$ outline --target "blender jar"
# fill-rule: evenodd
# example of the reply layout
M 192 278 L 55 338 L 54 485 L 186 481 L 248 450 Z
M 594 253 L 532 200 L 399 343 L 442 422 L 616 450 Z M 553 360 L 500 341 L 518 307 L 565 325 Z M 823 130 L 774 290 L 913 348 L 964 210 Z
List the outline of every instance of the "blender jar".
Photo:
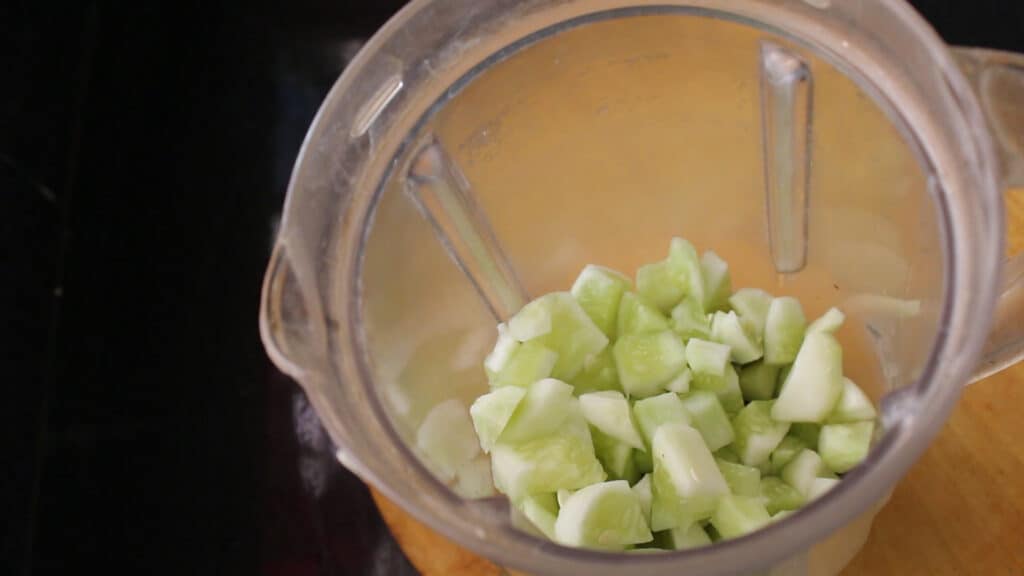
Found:
M 339 461 L 404 508 L 455 541 L 510 568 L 534 574 L 644 574 L 781 572 L 834 574 L 860 549 L 878 506 L 938 431 L 969 378 L 1005 367 L 1021 356 L 1021 260 L 1002 268 L 1002 187 L 1022 181 L 1024 68 L 1014 56 L 978 51 L 951 52 L 907 5 L 897 0 L 689 0 L 649 3 L 626 0 L 419 0 L 408 5 L 371 40 L 329 94 L 311 128 L 292 176 L 282 226 L 264 286 L 260 329 L 272 359 L 303 386 L 336 445 Z M 584 264 L 597 263 L 627 272 L 663 256 L 671 236 L 683 236 L 729 261 L 734 284 L 799 297 L 811 318 L 836 305 L 850 318 L 838 335 L 844 346 L 844 372 L 879 402 L 882 434 L 867 460 L 834 489 L 793 516 L 755 533 L 700 549 L 653 555 L 627 555 L 566 548 L 520 529 L 503 497 L 476 497 L 416 451 L 416 433 L 428 411 L 441 404 L 464 407 L 488 388 L 481 362 L 495 341 L 495 326 L 535 295 L 568 288 Z M 998 298 L 997 324 L 985 342 Z

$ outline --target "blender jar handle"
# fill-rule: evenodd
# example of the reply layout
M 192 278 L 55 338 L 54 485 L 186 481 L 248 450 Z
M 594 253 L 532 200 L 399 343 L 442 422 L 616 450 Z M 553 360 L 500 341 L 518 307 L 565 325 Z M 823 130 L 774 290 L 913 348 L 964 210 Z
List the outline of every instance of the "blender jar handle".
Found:
M 997 151 L 1001 178 L 1005 188 L 1024 188 L 1024 54 L 969 48 L 954 48 L 953 52 L 961 69 L 977 95 L 985 114 Z M 1010 258 L 1004 268 L 1000 293 L 996 308 L 993 326 L 972 381 L 976 381 L 1010 366 L 1024 358 L 1024 253 Z

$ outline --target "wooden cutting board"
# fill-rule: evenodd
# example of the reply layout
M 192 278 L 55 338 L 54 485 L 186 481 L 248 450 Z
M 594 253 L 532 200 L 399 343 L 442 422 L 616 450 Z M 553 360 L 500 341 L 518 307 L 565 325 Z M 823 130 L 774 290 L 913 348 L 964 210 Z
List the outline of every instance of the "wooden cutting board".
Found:
M 895 575 L 905 576 L 1024 575 L 1024 363 L 967 388 L 958 406 L 938 438 L 897 487 L 891 500 L 876 518 L 868 543 L 844 572 L 842 576 Z M 426 576 L 484 576 L 505 574 L 499 567 L 444 539 L 374 491 L 373 495 L 386 522 L 412 563 Z M 1006 195 L 1010 222 L 1009 253 L 1024 251 L 1024 190 L 1016 190 Z

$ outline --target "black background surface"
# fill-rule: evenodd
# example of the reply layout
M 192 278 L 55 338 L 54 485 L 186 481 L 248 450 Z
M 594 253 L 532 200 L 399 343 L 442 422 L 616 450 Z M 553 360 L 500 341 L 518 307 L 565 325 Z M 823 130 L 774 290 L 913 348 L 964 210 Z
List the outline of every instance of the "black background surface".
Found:
M 402 3 L 347 0 L 280 2 L 14 2 L 0 5 L 0 214 L 3 218 L 0 302 L 3 317 L 4 400 L 0 404 L 0 446 L 5 462 L 0 481 L 0 574 L 54 574 L 96 568 L 102 573 L 324 575 L 401 575 L 414 573 L 381 523 L 363 485 L 334 463 L 296 387 L 269 365 L 258 339 L 256 317 L 259 287 L 291 165 L 308 123 L 357 42 L 373 33 Z M 1024 4 L 1013 0 L 931 1 L 913 2 L 950 43 L 1024 51 Z

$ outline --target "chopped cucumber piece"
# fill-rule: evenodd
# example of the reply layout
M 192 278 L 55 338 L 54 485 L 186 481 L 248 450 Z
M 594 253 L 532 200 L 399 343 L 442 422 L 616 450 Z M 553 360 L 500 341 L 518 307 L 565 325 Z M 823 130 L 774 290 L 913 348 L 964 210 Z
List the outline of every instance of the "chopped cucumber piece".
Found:
M 598 460 L 607 474 L 608 479 L 634 482 L 642 475 L 638 472 L 634 456 L 634 448 L 627 444 L 603 432 L 595 427 L 591 429 L 595 453 Z
M 739 376 L 739 383 L 744 401 L 769 400 L 773 398 L 780 369 L 775 365 L 760 360 L 742 367 Z
M 807 445 L 806 447 L 812 450 L 817 450 L 818 446 L 818 441 L 820 433 L 821 425 L 813 423 L 792 423 L 790 430 L 790 435 L 800 439 Z
M 744 496 L 759 496 L 760 492 L 761 472 L 757 468 L 736 463 L 732 463 L 721 459 L 716 459 L 716 463 L 730 489 L 731 493 Z
M 664 386 L 682 371 L 686 366 L 686 347 L 674 332 L 667 331 L 643 334 L 630 334 L 622 337 L 615 343 L 613 351 L 620 382 L 625 392 L 632 397 L 649 397 L 664 391 Z
M 496 487 L 515 501 L 525 496 L 540 493 L 554 493 L 562 489 L 574 490 L 605 480 L 606 474 L 595 456 L 593 442 L 587 425 L 576 406 L 575 413 L 569 414 L 560 428 L 555 432 L 515 446 L 499 441 L 491 450 L 492 472 Z
M 871 443 L 875 422 L 869 421 L 844 424 L 825 424 L 821 429 L 818 445 L 818 450 L 823 461 L 828 469 L 836 473 L 844 473 L 856 466 L 867 456 Z
M 755 338 L 748 329 L 744 327 L 734 311 L 727 312 L 715 312 L 712 319 L 711 339 L 715 341 L 730 347 L 730 357 L 732 362 L 745 364 L 755 361 L 763 356 L 763 351 L 760 343 Z
M 845 315 L 838 309 L 833 307 L 820 317 L 810 324 L 807 328 L 807 332 L 819 332 L 834 333 L 839 329 L 845 320 Z
M 728 307 L 731 291 L 731 279 L 728 264 L 712 251 L 706 251 L 701 257 L 701 269 L 704 285 L 704 298 L 702 302 L 705 311 L 721 310 Z
M 564 380 L 572 379 L 582 368 L 586 358 L 601 351 L 609 342 L 608 338 L 590 318 L 569 292 L 556 292 L 544 295 L 529 303 L 509 321 L 509 329 L 513 336 L 522 341 L 535 339 L 543 345 L 557 353 L 558 358 L 552 371 L 552 376 Z M 538 320 L 543 316 L 547 316 L 547 320 Z M 524 319 L 517 323 L 522 315 Z M 524 335 L 533 336 L 525 339 Z
M 713 454 L 716 460 L 721 460 L 733 463 L 741 463 L 738 455 L 735 451 L 732 446 L 726 446 L 714 452 Z
M 551 540 L 555 540 L 555 524 L 559 509 L 555 494 L 547 493 L 527 496 L 520 501 L 517 506 L 522 514 L 545 536 Z
M 663 530 L 691 524 L 710 517 L 722 496 L 728 494 L 729 489 L 711 454 L 697 430 L 684 424 L 667 424 L 658 428 L 652 443 L 654 466 L 652 490 L 653 496 L 651 529 Z
M 452 480 L 460 466 L 470 461 L 480 453 L 480 445 L 467 409 L 459 399 L 450 399 L 438 404 L 428 412 L 416 433 L 416 443 L 428 466 L 446 482 Z
M 616 332 L 618 311 L 623 293 L 630 289 L 632 283 L 628 277 L 616 271 L 604 267 L 593 265 L 587 265 L 581 272 L 572 287 L 570 292 L 593 322 L 609 338 L 615 338 Z
M 690 417 L 692 426 L 699 431 L 709 450 L 714 451 L 719 451 L 734 441 L 734 432 L 729 419 L 717 395 L 706 391 L 695 391 L 681 399 L 681 404 Z
M 833 336 L 826 332 L 816 331 L 807 334 L 791 370 L 781 388 L 779 396 L 772 409 L 772 417 L 779 421 L 820 423 L 826 418 L 836 405 L 843 388 L 842 377 L 842 348 Z
M 792 435 L 792 427 L 789 435 L 785 437 L 771 454 L 771 472 L 778 473 L 801 451 L 809 447 L 805 441 L 797 437 Z
M 711 392 L 725 385 L 723 379 L 726 373 L 726 367 L 729 363 L 730 351 L 729 346 L 696 338 L 691 338 L 686 345 L 686 361 L 694 376 L 693 386 L 698 387 L 702 380 L 704 386 L 712 385 Z
M 651 541 L 653 537 L 644 518 L 639 500 L 627 482 L 619 480 L 600 483 L 585 487 L 576 492 L 560 510 L 555 525 L 555 539 L 565 545 L 611 550 L 625 550 L 626 546 Z
M 843 377 L 843 389 L 838 402 L 835 408 L 828 418 L 828 423 L 845 423 L 869 420 L 873 420 L 876 416 L 876 411 L 871 401 L 867 396 L 851 379 Z
M 691 418 L 677 394 L 670 392 L 636 401 L 633 407 L 633 413 L 647 446 L 651 444 L 658 428 L 663 425 L 671 423 L 690 424 Z
M 760 340 L 763 336 L 766 320 L 773 296 L 763 290 L 750 288 L 743 288 L 734 293 L 729 299 L 729 303 L 732 309 L 737 312 L 748 328 L 752 329 L 754 337 Z
M 511 357 L 516 351 L 521 344 L 509 334 L 506 324 L 502 323 L 497 326 L 498 333 L 498 337 L 494 347 L 485 359 L 484 366 L 489 378 L 491 378 L 503 369 Z
M 632 418 L 630 404 L 620 391 L 603 391 L 584 394 L 579 397 L 580 407 L 585 418 L 591 425 L 608 435 L 628 445 L 641 450 L 646 449 L 642 438 Z
M 658 262 L 641 266 L 636 273 L 637 292 L 642 297 L 664 313 L 668 313 L 683 297 L 686 293 L 685 279 L 685 271 L 678 265 L 668 259 Z
M 664 546 L 670 549 L 677 550 L 695 548 L 712 544 L 712 540 L 702 526 L 698 522 L 688 526 L 674 528 L 666 532 L 663 540 Z
M 509 419 L 499 437 L 499 441 L 506 444 L 516 444 L 526 442 L 538 437 L 550 434 L 559 428 L 570 412 L 578 402 L 573 396 L 571 386 L 557 379 L 547 378 L 536 382 L 530 386 Z
M 711 523 L 723 538 L 735 538 L 751 532 L 762 527 L 770 522 L 770 516 L 760 498 L 729 494 L 722 497 L 711 519 Z
M 834 487 L 840 481 L 836 478 L 820 478 L 820 477 L 813 480 L 808 496 L 808 500 L 813 500 L 823 495 Z
M 558 490 L 556 494 L 557 504 L 559 508 L 564 507 L 567 502 L 571 496 L 576 492 L 572 490 L 562 489 L 563 490 Z
M 470 408 L 470 415 L 479 440 L 480 446 L 485 453 L 489 453 L 492 446 L 494 445 L 526 393 L 525 389 L 512 386 L 495 389 L 491 392 L 476 399 Z
M 686 240 L 676 237 L 671 240 L 670 245 L 668 261 L 679 267 L 684 273 L 686 287 L 685 294 L 703 306 L 706 301 L 705 294 L 705 283 L 703 277 L 702 267 L 695 248 Z
M 650 452 L 634 451 L 633 456 L 637 471 L 641 474 L 647 474 L 653 472 L 653 460 Z
M 550 376 L 558 358 L 558 354 L 536 341 L 530 341 L 517 347 L 504 364 L 502 368 L 494 374 L 490 381 L 492 387 L 516 386 L 524 388 L 537 381 Z
M 764 335 L 764 356 L 766 363 L 780 365 L 792 363 L 796 357 L 804 337 L 806 321 L 801 305 L 795 298 L 787 297 L 778 297 L 773 299 L 769 307 L 765 322 Z
M 730 364 L 726 369 L 726 373 L 720 389 L 715 392 L 727 414 L 733 415 L 737 414 L 743 407 L 743 398 L 741 389 L 739 383 L 739 377 L 735 368 Z
M 669 328 L 669 321 L 661 312 L 632 292 L 625 292 L 621 299 L 617 320 L 617 334 L 619 338 L 629 334 L 635 334 L 664 331 Z
M 650 473 L 642 475 L 644 476 L 637 482 L 631 488 L 637 496 L 646 522 L 650 524 L 652 501 L 652 478 Z
M 758 466 L 768 461 L 772 452 L 781 442 L 785 436 L 790 426 L 788 422 L 778 422 L 772 419 L 773 401 L 755 401 L 746 405 L 739 413 L 733 421 L 733 426 L 736 436 L 734 447 L 742 462 L 749 466 Z
M 795 510 L 804 504 L 805 500 L 804 496 L 794 488 L 779 478 L 770 476 L 761 479 L 760 488 L 760 496 L 765 505 L 768 512 L 773 515 L 780 511 L 784 511 Z
M 693 298 L 685 298 L 671 311 L 672 329 L 685 340 L 692 338 L 710 339 L 711 329 L 711 315 L 705 314 L 701 304 Z
M 574 387 L 575 394 L 579 395 L 589 392 L 608 390 L 621 390 L 612 350 L 612 346 L 608 346 L 600 352 L 587 358 L 584 362 L 583 368 L 578 375 L 569 381 Z
M 465 498 L 476 499 L 490 497 L 496 493 L 491 473 L 491 468 L 489 460 L 483 457 L 478 457 L 461 465 L 456 471 L 456 483 L 453 488 L 456 493 Z
M 684 394 L 688 392 L 690 388 L 690 383 L 692 380 L 692 373 L 689 368 L 684 368 L 681 373 L 670 381 L 666 386 L 667 391 L 679 394 Z
M 814 480 L 824 468 L 822 460 L 817 453 L 806 448 L 796 455 L 782 470 L 781 477 L 784 481 L 795 489 L 805 498 L 809 495 Z

